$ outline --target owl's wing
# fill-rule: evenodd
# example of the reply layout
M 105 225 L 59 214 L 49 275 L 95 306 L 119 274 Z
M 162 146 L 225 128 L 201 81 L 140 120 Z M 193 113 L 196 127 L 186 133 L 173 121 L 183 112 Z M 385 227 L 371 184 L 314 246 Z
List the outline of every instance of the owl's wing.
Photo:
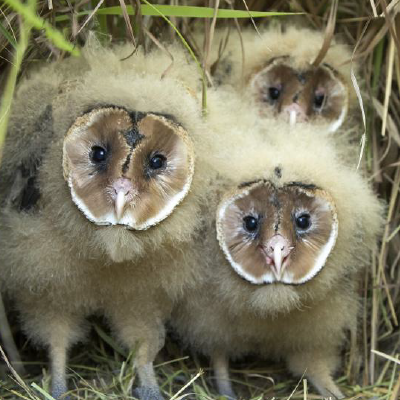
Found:
M 0 190 L 2 202 L 6 205 L 20 211 L 25 210 L 29 210 L 36 205 L 39 199 L 40 195 L 37 176 L 40 165 L 53 131 L 52 116 L 52 105 L 47 105 L 39 116 L 27 130 L 28 132 L 19 132 L 15 127 L 15 123 L 11 124 L 3 154 L 3 160 L 0 172 Z
M 12 207 L 21 211 L 25 211 L 30 209 L 35 206 L 40 196 L 40 192 L 37 183 L 37 165 L 33 165 L 29 168 L 22 164 L 21 164 L 14 175 L 9 194 L 6 200 L 9 205 L 12 205 Z

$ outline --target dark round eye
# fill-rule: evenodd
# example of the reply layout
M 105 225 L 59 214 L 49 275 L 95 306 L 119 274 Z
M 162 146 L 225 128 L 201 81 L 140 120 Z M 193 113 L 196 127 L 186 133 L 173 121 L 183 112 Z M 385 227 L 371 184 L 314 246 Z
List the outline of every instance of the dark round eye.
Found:
M 301 214 L 300 216 L 296 217 L 295 221 L 297 228 L 299 228 L 301 230 L 307 230 L 311 225 L 311 217 L 309 214 L 305 213 L 306 214 Z
M 315 108 L 321 108 L 323 104 L 325 97 L 325 95 L 323 94 L 315 94 L 314 100 L 314 104 Z
M 101 163 L 105 161 L 107 157 L 107 150 L 100 146 L 94 146 L 91 148 L 90 159 L 95 163 Z
M 269 90 L 269 95 L 270 99 L 275 101 L 276 100 L 279 98 L 281 91 L 279 88 L 273 87 L 271 87 L 267 90 Z
M 155 154 L 157 155 L 152 156 L 149 161 L 149 167 L 154 170 L 156 170 L 162 168 L 166 163 L 166 157 L 160 154 Z
M 247 216 L 243 218 L 244 226 L 244 227 L 247 231 L 251 233 L 255 232 L 258 228 L 258 219 L 252 216 Z

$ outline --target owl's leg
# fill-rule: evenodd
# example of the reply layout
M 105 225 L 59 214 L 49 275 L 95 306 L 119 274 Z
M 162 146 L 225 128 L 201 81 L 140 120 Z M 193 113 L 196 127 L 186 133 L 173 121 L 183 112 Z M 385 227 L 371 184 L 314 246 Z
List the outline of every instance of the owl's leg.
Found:
M 221 352 L 215 352 L 212 356 L 213 371 L 214 371 L 218 392 L 222 396 L 224 396 L 230 400 L 236 400 L 237 397 L 232 387 L 229 374 L 229 359 L 225 353 Z
M 156 313 L 150 312 L 146 313 L 146 320 L 142 314 L 133 315 L 131 303 L 126 302 L 130 308 L 128 310 L 121 307 L 117 310 L 113 309 L 107 313 L 119 339 L 126 348 L 130 350 L 136 350 L 135 359 L 135 365 L 139 380 L 139 386 L 133 391 L 133 395 L 141 400 L 164 400 L 158 385 L 153 365 L 154 360 L 157 354 L 164 344 L 165 336 L 165 332 L 163 324 L 160 320 L 154 320 Z M 153 318 L 148 321 L 148 317 Z
M 71 315 L 60 310 L 55 310 L 47 301 L 40 301 L 36 302 L 32 301 L 31 307 L 25 304 L 23 312 L 21 314 L 25 330 L 29 336 L 42 343 L 48 348 L 51 374 L 51 395 L 56 399 L 68 399 L 65 395 L 67 391 L 67 380 L 66 373 L 67 353 L 70 347 L 84 336 L 85 331 L 83 328 L 83 316 Z
M 288 368 L 296 375 L 305 375 L 323 397 L 327 399 L 342 399 L 345 397 L 334 381 L 332 377 L 338 363 L 338 357 L 333 354 L 328 354 L 322 351 L 312 351 L 305 353 L 295 353 L 287 357 Z
M 137 370 L 139 378 L 140 384 L 134 391 L 133 394 L 141 400 L 163 400 L 156 378 L 155 371 L 154 372 L 153 362 L 141 365 L 137 365 Z
M 49 355 L 51 367 L 51 395 L 56 399 L 60 399 L 67 391 L 66 367 L 67 357 L 67 345 L 63 337 L 58 339 L 60 340 L 55 340 L 50 344 L 49 349 Z
M 66 370 L 67 360 L 67 354 L 70 347 L 84 337 L 86 330 L 84 324 L 84 315 L 75 315 L 65 314 L 60 311 L 58 315 L 61 318 L 55 318 L 53 313 L 51 320 L 41 321 L 46 325 L 46 333 L 49 350 L 49 354 L 51 369 L 51 394 L 56 400 L 61 398 L 64 400 L 69 398 L 64 394 L 68 391 L 67 384 Z

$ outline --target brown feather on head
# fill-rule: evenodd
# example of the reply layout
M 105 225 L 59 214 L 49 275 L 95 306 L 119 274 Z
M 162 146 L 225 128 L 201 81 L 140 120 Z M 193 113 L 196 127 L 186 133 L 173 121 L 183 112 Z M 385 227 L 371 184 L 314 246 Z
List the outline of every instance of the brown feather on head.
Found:
M 288 56 L 273 58 L 268 64 L 254 74 L 249 83 L 255 100 L 262 114 L 271 111 L 276 114 L 282 114 L 288 118 L 293 125 L 296 121 L 321 120 L 330 124 L 330 131 L 336 131 L 344 121 L 348 107 L 348 92 L 338 73 L 326 63 L 316 67 L 312 65 L 302 70 L 295 66 L 292 59 Z
M 327 192 L 313 186 L 300 183 L 291 183 L 278 188 L 270 181 L 261 180 L 241 187 L 235 193 L 231 193 L 220 203 L 217 214 L 217 229 L 219 243 L 231 265 L 237 273 L 252 283 L 257 284 L 280 282 L 287 284 L 302 284 L 313 278 L 323 267 L 336 242 L 338 231 L 338 222 L 336 210 L 333 200 Z
M 64 176 L 70 187 L 72 199 L 89 220 L 99 225 L 124 225 L 135 230 L 143 230 L 165 219 L 188 193 L 194 172 L 194 158 L 192 145 L 186 131 L 180 126 L 166 117 L 150 113 L 134 113 L 118 107 L 105 107 L 95 109 L 78 118 L 66 134 L 64 141 L 63 160 Z

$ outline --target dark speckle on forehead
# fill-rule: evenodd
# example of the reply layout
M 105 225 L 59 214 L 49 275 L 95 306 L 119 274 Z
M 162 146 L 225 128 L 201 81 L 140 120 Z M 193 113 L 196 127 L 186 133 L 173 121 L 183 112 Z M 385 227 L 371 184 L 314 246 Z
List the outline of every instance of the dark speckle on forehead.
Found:
M 277 195 L 275 191 L 270 197 L 269 200 L 272 205 L 278 209 L 282 206 L 281 205 Z
M 296 74 L 297 78 L 301 84 L 305 84 L 306 81 L 306 77 L 304 73 L 299 72 L 299 73 Z
M 125 174 L 128 170 L 131 158 L 132 152 L 130 152 L 127 157 L 122 167 L 122 173 Z
M 129 147 L 133 148 L 137 146 L 139 143 L 144 137 L 143 135 L 139 133 L 137 126 L 135 126 L 130 129 L 126 131 L 122 132 L 122 134 L 124 137 Z
M 144 137 L 139 131 L 136 121 L 133 117 L 132 119 L 132 115 L 131 113 L 131 118 L 133 122 L 133 127 L 126 131 L 122 132 L 121 133 L 125 139 L 127 144 L 130 148 L 130 151 L 122 167 L 122 173 L 125 174 L 128 170 L 131 159 L 132 153 L 134 149 L 141 141 Z
M 270 195 L 269 202 L 276 208 L 276 212 L 277 218 L 274 224 L 274 231 L 277 232 L 281 223 L 282 213 L 282 205 L 278 197 L 276 190 L 275 190 L 271 196 Z
M 282 177 L 282 168 L 280 166 L 276 166 L 278 167 L 275 167 L 274 172 L 276 177 L 279 179 Z

